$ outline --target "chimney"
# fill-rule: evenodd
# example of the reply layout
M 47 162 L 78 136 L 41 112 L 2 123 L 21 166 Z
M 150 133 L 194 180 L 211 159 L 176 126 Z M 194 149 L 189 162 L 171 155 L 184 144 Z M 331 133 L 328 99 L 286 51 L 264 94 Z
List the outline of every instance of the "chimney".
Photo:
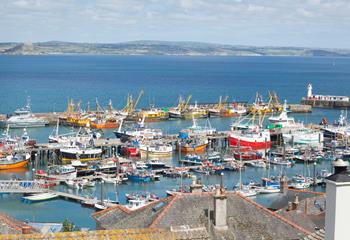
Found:
M 214 227 L 215 229 L 220 231 L 224 231 L 228 229 L 227 222 L 227 198 L 223 184 L 223 172 L 221 175 L 221 185 L 216 185 L 216 189 L 214 197 Z
M 31 227 L 29 226 L 22 226 L 22 234 L 30 234 L 31 232 Z
M 288 190 L 288 180 L 286 176 L 284 175 L 282 175 L 280 179 L 280 192 L 282 193 L 286 193 Z
M 296 210 L 299 206 L 300 202 L 299 201 L 299 197 L 298 193 L 296 194 L 295 195 L 295 199 L 293 203 L 292 204 L 292 210 Z
M 332 164 L 334 167 L 334 174 L 326 178 L 326 203 L 325 236 L 325 240 L 345 240 L 349 239 L 348 232 L 349 228 L 347 222 L 350 210 L 350 173 L 347 169 L 349 163 L 340 159 L 336 159 Z
M 203 187 L 200 179 L 196 180 L 196 176 L 194 174 L 192 177 L 192 184 L 190 186 L 190 192 L 193 193 L 201 193 L 202 191 L 202 187 Z

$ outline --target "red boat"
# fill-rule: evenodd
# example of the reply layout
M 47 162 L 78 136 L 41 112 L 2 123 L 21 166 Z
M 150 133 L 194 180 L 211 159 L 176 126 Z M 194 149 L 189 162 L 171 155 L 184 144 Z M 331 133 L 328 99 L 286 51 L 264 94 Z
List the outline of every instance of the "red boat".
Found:
M 122 152 L 124 156 L 136 157 L 140 155 L 139 149 L 135 147 L 131 146 L 127 146 L 122 148 Z
M 241 131 L 243 132 L 238 132 L 234 131 L 236 132 L 231 132 L 229 135 L 229 146 L 232 147 L 249 147 L 254 150 L 267 149 L 269 149 L 271 145 L 270 135 L 269 131 L 251 132 L 247 132 Z
M 234 157 L 236 160 L 240 160 L 240 157 L 243 161 L 256 160 L 262 159 L 262 154 L 258 152 L 244 152 L 238 153 L 240 152 L 236 152 L 234 153 Z

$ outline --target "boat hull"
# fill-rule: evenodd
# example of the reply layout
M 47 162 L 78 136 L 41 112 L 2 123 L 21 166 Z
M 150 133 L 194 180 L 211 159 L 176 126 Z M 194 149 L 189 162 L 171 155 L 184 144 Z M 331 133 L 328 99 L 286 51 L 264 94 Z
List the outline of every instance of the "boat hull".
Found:
M 7 170 L 21 168 L 27 167 L 25 166 L 28 164 L 29 160 L 24 160 L 16 163 L 8 164 L 0 164 L 0 170 Z
M 248 147 L 254 150 L 268 149 L 271 147 L 271 143 L 270 139 L 267 139 L 267 141 L 261 140 L 263 141 L 258 141 L 246 140 L 241 138 L 235 137 L 237 136 L 230 135 L 229 138 L 229 146 L 232 147 L 239 147 L 237 146 L 244 147 Z
M 202 154 L 206 149 L 207 144 L 201 144 L 203 145 L 194 146 L 196 147 L 186 146 L 181 146 L 181 153 L 188 154 Z

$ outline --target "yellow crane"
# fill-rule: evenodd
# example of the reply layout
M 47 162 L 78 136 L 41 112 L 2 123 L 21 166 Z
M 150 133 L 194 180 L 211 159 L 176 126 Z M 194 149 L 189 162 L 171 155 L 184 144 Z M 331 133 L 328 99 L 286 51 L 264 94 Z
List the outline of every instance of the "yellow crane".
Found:
M 137 106 L 140 100 L 144 93 L 144 92 L 145 91 L 141 90 L 138 97 L 136 101 L 134 103 L 134 100 L 131 94 L 128 94 L 127 101 L 127 103 L 123 110 L 127 112 L 128 114 L 132 114 Z
M 217 107 L 217 108 L 220 112 L 222 109 L 226 104 L 229 97 L 230 96 L 225 96 L 225 97 L 222 102 L 222 95 L 221 97 L 220 95 L 219 100 Z
M 189 103 L 192 96 L 193 95 L 189 95 L 187 98 L 187 100 L 183 107 L 182 112 L 185 112 L 187 108 Z

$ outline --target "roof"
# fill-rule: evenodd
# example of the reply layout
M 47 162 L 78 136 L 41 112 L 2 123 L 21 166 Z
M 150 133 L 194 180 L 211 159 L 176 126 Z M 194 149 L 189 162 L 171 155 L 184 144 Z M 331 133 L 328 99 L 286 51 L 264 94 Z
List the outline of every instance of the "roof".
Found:
M 274 196 L 275 198 L 274 197 L 275 200 L 270 203 L 270 204 L 266 206 L 269 209 L 278 210 L 286 207 L 287 205 L 288 207 L 288 202 L 292 202 L 296 199 L 295 198 L 297 194 L 300 202 L 301 201 L 307 198 L 316 197 L 314 196 L 324 195 L 324 193 L 308 191 L 304 190 L 299 190 L 289 189 L 283 194 L 279 194 L 279 196 Z
M 333 174 L 326 178 L 328 180 L 338 183 L 350 183 L 350 171 L 345 171 L 335 174 Z
M 163 208 L 175 198 L 173 197 L 169 197 L 164 199 L 157 201 L 135 210 L 130 210 L 125 207 L 121 205 L 116 205 L 116 206 L 96 213 L 92 215 L 98 224 L 97 229 L 117 229 L 140 228 L 147 228 L 162 211 Z
M 16 220 L 12 218 L 7 215 L 0 213 L 0 237 L 2 233 L 3 234 L 21 234 L 24 227 L 25 228 L 29 231 L 29 232 L 34 233 L 37 231 L 31 227 L 23 222 Z
M 267 209 L 248 199 L 234 193 L 227 193 L 227 211 L 228 231 L 222 232 L 217 231 L 212 227 L 212 223 L 214 204 L 213 193 L 186 193 L 167 198 L 163 201 L 165 204 L 160 209 L 154 210 L 153 207 L 156 203 L 135 211 L 125 211 L 119 207 L 114 207 L 94 216 L 99 226 L 104 229 L 125 228 L 154 228 L 165 229 L 170 227 L 173 229 L 177 227 L 185 227 L 189 229 L 196 229 L 208 227 L 208 208 L 210 211 L 211 221 L 209 232 L 211 239 L 223 238 L 228 239 L 287 239 L 298 239 L 312 233 L 311 232 L 293 223 L 279 215 Z M 205 234 L 203 231 L 199 234 Z
M 141 239 L 148 240 L 154 240 L 161 239 L 172 240 L 176 239 L 176 235 L 169 230 L 159 229 L 120 229 L 118 230 L 89 231 L 63 232 L 59 233 L 41 234 L 9 235 L 0 235 L 0 240 L 4 239 L 9 240 L 7 239 L 25 240 L 29 239 L 44 240 L 51 239 L 49 240 L 58 239 L 89 239 L 93 240 L 106 239 L 122 239 L 137 240 Z

